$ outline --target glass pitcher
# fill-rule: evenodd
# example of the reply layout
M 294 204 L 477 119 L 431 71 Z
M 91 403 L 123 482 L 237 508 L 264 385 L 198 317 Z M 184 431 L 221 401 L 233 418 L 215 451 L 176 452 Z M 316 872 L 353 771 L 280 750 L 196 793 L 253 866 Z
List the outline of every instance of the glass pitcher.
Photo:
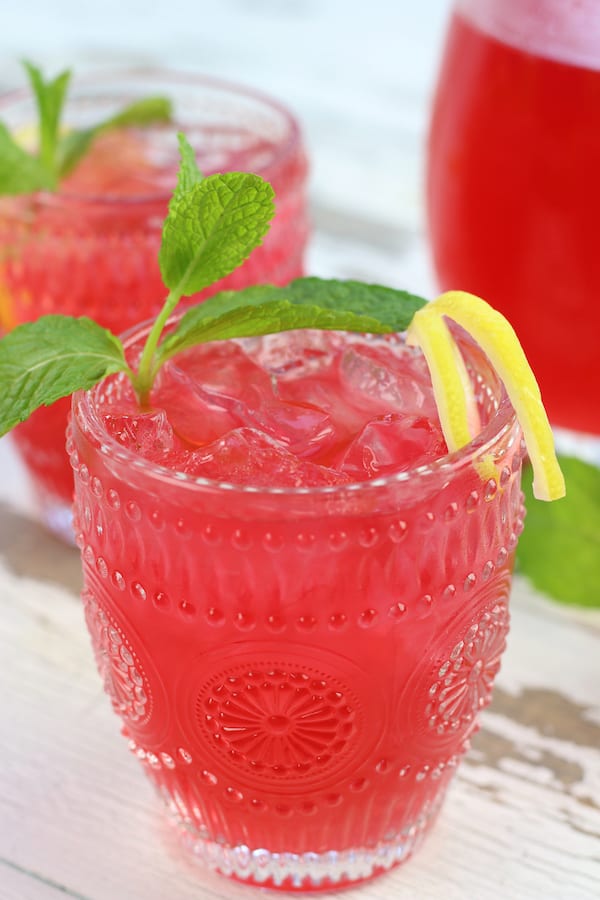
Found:
M 434 263 L 441 289 L 463 288 L 483 296 L 510 319 L 544 388 L 544 401 L 554 426 L 600 436 L 600 368 L 598 361 L 600 318 L 600 260 L 597 219 L 600 206 L 600 129 L 597 122 L 600 105 L 600 5 L 594 0 L 457 0 L 451 18 L 433 106 L 427 153 L 427 212 Z

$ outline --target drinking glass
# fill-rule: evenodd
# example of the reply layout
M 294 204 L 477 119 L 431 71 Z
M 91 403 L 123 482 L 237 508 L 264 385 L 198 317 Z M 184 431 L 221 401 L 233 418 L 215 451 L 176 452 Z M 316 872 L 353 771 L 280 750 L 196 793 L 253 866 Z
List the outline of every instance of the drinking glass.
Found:
M 501 384 L 478 347 L 464 343 L 483 424 L 481 434 L 463 450 L 415 469 L 361 483 L 301 488 L 242 486 L 177 473 L 144 459 L 109 435 L 99 410 L 118 399 L 118 375 L 74 396 L 68 449 L 75 476 L 75 526 L 84 570 L 83 602 L 98 668 L 129 745 L 157 790 L 186 847 L 202 864 L 243 882 L 286 890 L 328 890 L 375 876 L 406 860 L 431 827 L 458 763 L 476 729 L 479 711 L 488 704 L 506 640 L 512 563 L 524 516 L 519 478 L 524 450 L 519 426 Z M 132 332 L 125 343 L 135 356 L 145 331 Z
M 595 124 L 600 98 L 600 8 L 596 0 L 457 0 L 451 20 L 433 106 L 428 145 L 427 180 L 427 208 L 434 263 L 442 290 L 458 287 L 482 295 L 511 320 L 544 390 L 544 403 L 554 426 L 600 437 L 598 345 L 600 275 L 596 215 L 600 202 L 600 131 Z
M 241 268 L 201 295 L 260 282 L 284 284 L 303 273 L 303 255 L 308 235 L 306 192 L 307 161 L 299 128 L 293 116 L 275 100 L 244 88 L 191 74 L 142 69 L 92 75 L 75 82 L 68 97 L 67 120 L 70 127 L 84 127 L 97 123 L 136 99 L 156 94 L 170 98 L 174 105 L 173 124 L 104 135 L 58 192 L 0 198 L 0 326 L 7 328 L 49 313 L 88 315 L 117 334 L 160 310 L 166 294 L 157 262 L 162 223 L 175 182 L 178 163 L 176 131 L 184 131 L 195 149 L 203 174 L 230 170 L 253 171 L 272 183 L 276 196 L 276 216 L 266 239 Z M 66 540 L 72 540 L 71 513 L 73 482 L 63 443 L 70 400 L 66 399 L 38 411 L 14 431 L 14 443 L 29 473 L 42 522 Z M 0 119 L 26 142 L 35 116 L 34 104 L 26 91 L 15 91 L 0 98 Z

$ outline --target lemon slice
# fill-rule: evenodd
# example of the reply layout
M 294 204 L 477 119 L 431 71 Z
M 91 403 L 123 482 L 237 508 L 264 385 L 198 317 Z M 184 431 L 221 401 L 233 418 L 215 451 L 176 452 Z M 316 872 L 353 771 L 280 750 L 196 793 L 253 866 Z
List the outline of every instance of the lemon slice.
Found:
M 416 312 L 407 332 L 407 342 L 421 346 L 431 373 L 434 394 L 446 442 L 451 452 L 465 446 L 476 434 L 479 428 L 473 391 L 462 360 L 457 364 L 460 353 L 442 317 L 448 317 L 464 328 L 481 347 L 502 380 L 520 423 L 534 474 L 533 495 L 542 500 L 555 500 L 565 495 L 565 484 L 555 453 L 553 436 L 535 378 L 512 326 L 500 313 L 479 297 L 462 291 L 449 291 Z

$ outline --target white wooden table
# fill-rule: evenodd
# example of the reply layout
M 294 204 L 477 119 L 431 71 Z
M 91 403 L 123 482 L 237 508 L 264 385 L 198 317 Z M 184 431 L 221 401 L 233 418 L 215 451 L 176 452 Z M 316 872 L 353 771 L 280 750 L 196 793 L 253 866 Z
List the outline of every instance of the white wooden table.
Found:
M 17 58 L 26 54 L 49 65 L 156 62 L 184 66 L 247 83 L 279 95 L 302 119 L 313 163 L 311 196 L 315 234 L 308 261 L 311 273 L 378 280 L 430 295 L 434 290 L 423 231 L 420 171 L 426 111 L 448 0 L 430 0 L 412 13 L 395 0 L 360 3 L 349 0 L 228 0 L 210 5 L 181 0 L 129 4 L 108 0 L 83 19 L 75 0 L 53 0 L 51 15 L 46 0 L 31 0 L 4 13 L 0 45 L 0 85 L 18 82 Z M 127 748 L 96 673 L 78 599 L 79 565 L 76 553 L 57 542 L 35 523 L 23 473 L 7 439 L 0 440 L 0 900 L 200 900 L 249 900 L 263 893 L 209 874 L 188 862 L 165 826 L 151 789 Z M 512 631 L 491 708 L 483 714 L 483 727 L 457 775 L 436 828 L 414 859 L 385 877 L 343 894 L 349 900 L 588 900 L 600 897 L 600 613 L 569 611 L 534 593 L 523 580 L 515 579 Z

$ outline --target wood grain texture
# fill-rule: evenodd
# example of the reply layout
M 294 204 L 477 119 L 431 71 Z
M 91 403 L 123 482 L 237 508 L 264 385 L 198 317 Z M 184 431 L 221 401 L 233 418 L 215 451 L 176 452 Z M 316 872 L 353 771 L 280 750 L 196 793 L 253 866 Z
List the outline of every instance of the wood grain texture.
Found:
M 0 900 L 41 900 L 81 900 L 85 900 L 81 896 L 70 891 L 62 885 L 54 885 L 43 877 L 34 872 L 21 870 L 12 863 L 0 860 Z

